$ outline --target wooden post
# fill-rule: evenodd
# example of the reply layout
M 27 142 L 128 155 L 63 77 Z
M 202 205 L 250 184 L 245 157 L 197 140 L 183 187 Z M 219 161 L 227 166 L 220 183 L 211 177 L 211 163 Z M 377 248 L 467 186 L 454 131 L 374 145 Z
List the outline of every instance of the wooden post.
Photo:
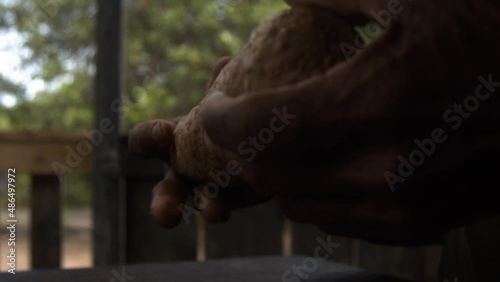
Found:
M 97 35 L 97 53 L 96 68 L 97 66 L 95 97 L 95 128 L 96 136 L 102 136 L 102 140 L 96 146 L 94 152 L 94 188 L 93 192 L 94 198 L 94 265 L 118 264 L 124 261 L 123 248 L 124 250 L 123 225 L 124 219 L 123 204 L 124 200 L 120 192 L 120 153 L 119 142 L 121 97 L 122 87 L 122 0 L 98 0 Z
M 31 234 L 31 265 L 33 269 L 50 268 L 59 268 L 61 264 L 61 203 L 60 184 L 57 176 L 53 175 L 32 175 L 31 212 L 32 221 Z

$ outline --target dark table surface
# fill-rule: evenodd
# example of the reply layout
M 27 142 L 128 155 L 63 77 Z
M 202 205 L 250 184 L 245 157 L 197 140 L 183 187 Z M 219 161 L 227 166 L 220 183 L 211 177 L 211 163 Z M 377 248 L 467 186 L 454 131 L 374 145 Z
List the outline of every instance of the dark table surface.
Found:
M 255 258 L 216 260 L 204 262 L 189 262 L 154 264 L 141 264 L 110 267 L 98 267 L 90 269 L 64 270 L 41 270 L 11 274 L 0 274 L 0 282 L 6 282 L 117 282 L 239 282 L 377 282 L 404 282 L 401 280 L 386 276 L 368 273 L 364 271 L 344 265 L 328 262 L 319 262 L 311 258 L 301 257 L 264 257 L 262 258 Z M 294 266 L 302 269 L 302 278 L 293 273 Z

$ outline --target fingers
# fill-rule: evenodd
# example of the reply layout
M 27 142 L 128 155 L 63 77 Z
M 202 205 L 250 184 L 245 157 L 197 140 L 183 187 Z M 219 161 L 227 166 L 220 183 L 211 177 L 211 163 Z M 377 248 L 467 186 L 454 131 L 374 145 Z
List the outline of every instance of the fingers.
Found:
M 269 165 L 265 162 L 259 163 L 255 171 L 263 188 L 269 190 L 269 194 L 273 196 L 292 197 L 302 195 L 306 193 L 311 195 L 331 197 L 348 197 L 352 198 L 381 196 L 385 195 L 390 196 L 392 192 L 385 178 L 385 171 L 397 171 L 399 150 L 391 147 L 365 149 L 367 148 L 339 148 L 338 152 L 326 155 L 324 152 L 320 155 L 313 157 L 309 160 L 303 160 L 297 159 L 290 164 L 286 162 L 275 162 Z M 347 151 L 355 151 L 350 153 Z
M 233 202 L 229 201 L 218 196 L 214 196 L 201 187 L 203 186 L 192 188 L 190 183 L 184 182 L 175 172 L 170 171 L 166 178 L 157 184 L 153 191 L 153 197 L 151 205 L 151 214 L 155 221 L 161 226 L 165 228 L 172 228 L 178 225 L 182 219 L 187 219 L 183 217 L 196 214 L 198 210 L 209 223 L 224 223 L 229 219 L 231 211 L 236 208 Z M 192 205 L 187 209 L 182 207 L 181 204 Z M 185 216 L 182 209 L 185 209 L 184 212 L 188 211 Z
M 213 198 L 207 200 L 205 207 L 201 211 L 202 215 L 207 222 L 212 223 L 224 223 L 228 221 L 230 217 L 231 210 L 230 204 L 220 198 Z
M 294 221 L 301 222 L 310 222 L 314 223 L 328 221 L 332 221 L 341 224 L 342 222 L 349 223 L 355 226 L 363 227 L 372 224 L 384 227 L 396 225 L 404 220 L 402 211 L 398 211 L 399 207 L 396 203 L 385 198 L 340 198 L 342 197 L 330 198 L 324 197 L 320 198 L 304 195 L 300 197 L 288 198 L 277 198 L 277 201 L 287 217 Z
M 364 192 L 366 187 L 356 180 L 356 176 L 360 179 L 374 169 L 363 170 L 361 166 L 352 171 L 352 177 L 348 177 L 346 182 L 339 181 L 338 177 L 345 175 L 345 170 L 328 182 L 319 179 L 319 184 L 323 184 L 330 188 L 330 194 L 325 190 L 318 194 L 315 182 L 317 175 L 311 175 L 312 189 L 308 190 L 302 189 L 302 194 L 282 193 L 277 197 L 285 214 L 292 220 L 317 224 L 323 229 L 338 235 L 354 237 L 385 243 L 402 243 L 407 244 L 431 242 L 446 230 L 469 223 L 480 218 L 499 212 L 491 209 L 499 205 L 492 204 L 496 199 L 489 188 L 483 189 L 479 187 L 493 187 L 495 182 L 493 169 L 478 165 L 492 162 L 485 159 L 499 159 L 489 151 L 488 157 L 476 155 L 472 158 L 458 158 L 463 160 L 447 163 L 448 170 L 442 171 L 443 167 L 439 164 L 433 168 L 433 159 L 421 167 L 416 168 L 415 175 L 406 175 L 403 182 L 397 184 L 395 192 L 389 192 L 388 182 L 379 189 L 373 185 L 373 191 L 379 191 L 377 195 L 368 193 L 352 194 L 334 193 L 342 190 L 342 185 L 347 185 L 354 192 Z M 433 157 L 451 160 L 453 155 L 438 153 Z M 286 180 L 291 182 L 303 187 L 296 179 Z M 383 161 L 372 160 L 375 165 L 383 165 Z M 382 177 L 383 169 L 377 173 Z M 397 174 L 402 172 L 392 170 Z M 290 175 L 297 174 L 290 171 Z
M 143 157 L 151 157 L 160 158 L 164 160 L 169 160 L 170 154 L 170 149 L 174 144 L 174 138 L 173 134 L 174 128 L 173 124 L 164 120 L 150 120 L 134 127 L 129 136 L 129 153 Z
M 195 208 L 200 210 L 204 218 L 211 223 L 223 223 L 228 221 L 230 214 L 233 210 L 244 208 L 260 204 L 269 199 L 257 195 L 252 189 L 233 186 L 224 188 L 218 193 L 214 193 L 213 189 L 208 189 L 207 186 L 199 186 L 194 191 L 193 203 Z
M 329 233 L 341 236 L 354 237 L 379 243 L 392 244 L 423 244 L 437 241 L 445 228 L 438 229 L 435 225 L 418 224 L 412 221 L 410 210 L 395 199 L 387 198 L 356 198 L 350 199 L 334 198 L 302 198 L 279 198 L 278 202 L 287 217 L 294 221 L 312 223 Z
M 158 183 L 153 190 L 151 206 L 151 213 L 154 220 L 160 225 L 166 228 L 172 228 L 178 225 L 182 218 L 182 213 L 178 206 L 186 201 L 188 195 L 185 191 L 189 191 L 182 182 L 177 174 L 171 170 L 168 174 L 165 179 Z

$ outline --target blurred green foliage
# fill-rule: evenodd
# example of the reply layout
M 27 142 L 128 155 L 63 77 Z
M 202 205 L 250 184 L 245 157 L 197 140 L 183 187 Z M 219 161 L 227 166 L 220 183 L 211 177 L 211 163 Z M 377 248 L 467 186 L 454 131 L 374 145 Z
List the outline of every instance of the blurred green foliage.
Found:
M 263 20 L 286 7 L 282 0 L 187 0 L 183 1 L 163 0 L 124 0 L 125 30 L 124 53 L 124 75 L 126 84 L 124 98 L 126 109 L 123 120 L 125 129 L 129 129 L 135 124 L 149 118 L 171 118 L 185 113 L 201 99 L 212 68 L 218 57 L 236 54 L 253 28 Z M 42 79 L 47 87 L 32 98 L 27 99 L 25 88 L 10 81 L 5 77 L 0 76 L 0 92 L 16 96 L 18 103 L 13 109 L 0 106 L 0 129 L 45 129 L 58 130 L 90 128 L 92 124 L 94 58 L 96 51 L 94 39 L 94 32 L 96 13 L 96 1 L 41 0 L 0 0 L 0 29 L 13 30 L 21 34 L 24 42 L 20 49 L 26 50 L 23 60 L 23 66 L 35 69 L 33 79 Z
M 283 0 L 186 0 L 182 1 L 164 0 L 124 0 L 125 29 L 124 52 L 124 66 L 125 90 L 123 94 L 125 109 L 123 115 L 124 128 L 128 130 L 135 124 L 150 118 L 172 118 L 186 113 L 201 100 L 213 66 L 219 57 L 237 54 L 250 33 L 260 22 L 286 7 Z M 14 82 L 5 76 L 0 76 L 0 94 L 16 97 L 17 103 L 14 107 L 6 107 L 0 103 L 0 130 L 79 130 L 91 128 L 93 121 L 93 110 L 94 94 L 93 77 L 95 73 L 94 59 L 96 51 L 95 40 L 96 1 L 44 0 L 0 0 L 0 32 L 8 31 L 17 33 L 23 40 L 17 51 L 22 58 L 22 67 L 33 70 L 31 80 L 38 79 L 44 81 L 45 88 L 32 97 L 26 93 L 29 78 L 24 86 Z M 65 180 L 64 197 L 66 203 L 72 206 L 88 205 L 91 200 L 89 176 L 77 174 L 68 174 Z M 18 200 L 25 205 L 28 199 L 29 176 L 23 176 L 23 184 L 19 187 Z

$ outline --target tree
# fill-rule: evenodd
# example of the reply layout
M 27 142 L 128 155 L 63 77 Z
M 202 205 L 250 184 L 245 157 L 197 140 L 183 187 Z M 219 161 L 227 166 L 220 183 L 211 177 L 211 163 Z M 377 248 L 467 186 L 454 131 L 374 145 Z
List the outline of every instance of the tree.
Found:
M 237 54 L 253 28 L 266 18 L 285 7 L 283 0 L 189 0 L 183 1 L 147 0 L 125 1 L 124 12 L 126 21 L 124 51 L 124 73 L 126 83 L 124 97 L 126 108 L 124 119 L 125 128 L 129 129 L 135 124 L 148 118 L 171 118 L 185 113 L 201 99 L 213 65 L 219 56 Z M 24 88 L 11 82 L 5 77 L 0 77 L 0 93 L 15 95 L 18 99 L 17 107 L 0 109 L 0 128 L 53 129 L 73 129 L 90 128 L 92 124 L 94 58 L 96 51 L 94 39 L 96 8 L 95 1 L 33 0 L 0 0 L 0 29 L 16 30 L 24 40 L 22 48 L 27 52 L 22 61 L 23 66 L 35 68 L 34 78 L 42 79 L 48 87 L 29 100 Z

